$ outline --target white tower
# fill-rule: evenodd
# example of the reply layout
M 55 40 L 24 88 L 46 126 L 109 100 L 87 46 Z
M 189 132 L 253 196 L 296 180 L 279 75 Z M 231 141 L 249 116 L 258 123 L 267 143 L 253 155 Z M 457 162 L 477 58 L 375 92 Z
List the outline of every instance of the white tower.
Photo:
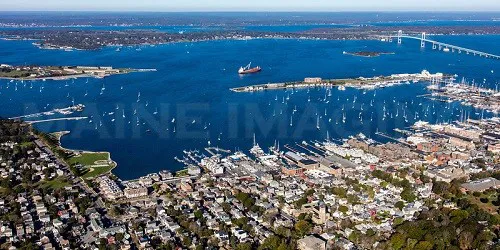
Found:
M 421 48 L 424 48 L 425 46 L 426 33 L 424 32 L 423 31 L 421 38 Z
M 402 30 L 399 30 L 398 33 L 397 37 L 398 39 L 398 44 L 401 44 L 402 42 Z

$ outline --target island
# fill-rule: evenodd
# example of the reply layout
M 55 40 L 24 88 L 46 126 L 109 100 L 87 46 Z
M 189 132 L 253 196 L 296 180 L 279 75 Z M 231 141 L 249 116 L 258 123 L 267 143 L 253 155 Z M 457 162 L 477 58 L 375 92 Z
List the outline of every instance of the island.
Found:
M 381 55 L 392 55 L 396 53 L 392 52 L 380 52 L 364 51 L 352 52 L 348 52 L 344 51 L 343 54 L 348 55 L 364 57 L 377 57 Z
M 114 69 L 113 67 L 105 66 L 42 66 L 14 66 L 6 64 L 0 64 L 0 79 L 21 80 L 45 80 L 49 79 L 54 80 L 64 80 L 72 78 L 85 77 L 103 78 L 111 75 L 122 74 L 126 74 L 134 72 L 139 72 L 156 71 L 156 69 L 140 69 L 120 68 Z
M 296 81 L 280 83 L 272 83 L 252 85 L 234 88 L 230 88 L 231 91 L 236 92 L 253 92 L 258 91 L 286 89 L 319 87 L 338 87 L 339 90 L 345 90 L 346 87 L 349 87 L 368 90 L 373 89 L 389 87 L 402 84 L 410 84 L 410 82 L 428 81 L 435 82 L 447 80 L 451 79 L 453 76 L 448 74 L 438 73 L 431 74 L 428 70 L 424 70 L 419 73 L 409 74 L 405 73 L 401 74 L 393 74 L 389 76 L 379 76 L 367 78 L 363 77 L 340 79 L 324 79 L 317 77 L 310 77 L 306 78 L 302 81 Z

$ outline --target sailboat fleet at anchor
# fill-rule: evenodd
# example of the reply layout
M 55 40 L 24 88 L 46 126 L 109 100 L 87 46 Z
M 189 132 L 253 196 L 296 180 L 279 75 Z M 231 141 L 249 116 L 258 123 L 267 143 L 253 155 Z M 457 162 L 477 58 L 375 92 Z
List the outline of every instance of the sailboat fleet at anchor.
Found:
M 314 117 L 316 130 L 328 133 L 335 125 L 344 124 L 354 125 L 359 124 L 363 125 L 368 124 L 375 126 L 374 122 L 392 120 L 397 120 L 406 124 L 420 120 L 432 120 L 436 122 L 449 122 L 465 116 L 469 117 L 473 115 L 484 118 L 484 111 L 471 111 L 459 105 L 448 102 L 442 105 L 443 102 L 418 100 L 419 97 L 403 101 L 399 98 L 394 97 L 377 100 L 377 90 L 355 89 L 348 91 L 331 86 L 324 88 L 307 88 L 306 92 L 299 93 L 300 89 L 288 89 L 281 95 L 275 94 L 267 105 L 272 106 L 272 99 L 274 99 L 273 117 L 289 117 L 288 125 L 292 128 L 300 123 L 298 106 L 291 103 L 305 103 L 300 98 L 307 98 L 307 103 L 317 100 L 314 104 L 318 107 Z M 114 111 L 102 113 L 101 117 L 90 116 L 88 122 L 94 125 L 96 129 L 103 126 L 103 122 L 107 120 L 112 123 L 122 120 L 130 124 L 135 120 L 135 126 L 146 125 L 137 109 L 133 109 L 133 115 L 127 115 L 124 106 L 114 105 Z M 2 90 L 12 88 L 16 91 L 23 89 L 34 89 L 42 93 L 45 87 L 43 82 L 38 86 L 22 81 L 9 81 L 5 86 L 0 85 L 0 95 Z M 209 130 L 210 123 L 198 121 L 194 119 L 188 122 L 188 126 L 198 126 L 204 130 Z M 173 117 L 164 130 L 176 133 L 177 121 Z M 69 92 L 66 96 L 75 107 L 75 96 Z M 152 113 L 155 117 L 160 114 L 159 108 L 152 105 Z M 141 92 L 137 92 L 137 103 L 143 102 Z M 103 82 L 99 95 L 104 95 L 106 87 Z M 89 91 L 85 90 L 84 94 L 79 97 L 89 98 Z M 67 81 L 63 87 L 71 86 L 75 81 Z M 150 102 L 145 100 L 144 105 L 148 107 Z M 123 85 L 118 88 L 123 91 Z M 299 105 L 301 110 L 305 107 Z M 373 94 L 368 94 L 371 90 Z M 219 133 L 218 141 L 221 135 Z

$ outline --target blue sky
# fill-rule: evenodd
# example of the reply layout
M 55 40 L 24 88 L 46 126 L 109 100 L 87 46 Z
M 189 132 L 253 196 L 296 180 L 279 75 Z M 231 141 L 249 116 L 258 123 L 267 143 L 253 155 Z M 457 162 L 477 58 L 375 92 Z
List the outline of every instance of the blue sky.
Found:
M 390 11 L 414 10 L 435 11 L 500 11 L 500 0 L 411 0 L 244 0 L 246 1 L 238 0 L 41 0 L 9 0 L 3 2 L 1 10 L 104 10 L 108 11 L 113 10 L 146 11 L 357 11 L 379 11 L 383 10 Z

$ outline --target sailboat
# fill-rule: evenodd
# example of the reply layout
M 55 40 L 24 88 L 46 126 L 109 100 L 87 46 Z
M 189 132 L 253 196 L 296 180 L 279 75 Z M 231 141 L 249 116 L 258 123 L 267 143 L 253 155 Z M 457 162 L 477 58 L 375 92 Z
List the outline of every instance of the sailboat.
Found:
M 158 107 L 157 109 L 156 107 L 155 112 L 152 113 L 155 115 L 159 114 L 158 113 Z
M 135 102 L 140 102 L 140 98 L 141 94 L 142 93 L 138 92 L 137 101 Z

